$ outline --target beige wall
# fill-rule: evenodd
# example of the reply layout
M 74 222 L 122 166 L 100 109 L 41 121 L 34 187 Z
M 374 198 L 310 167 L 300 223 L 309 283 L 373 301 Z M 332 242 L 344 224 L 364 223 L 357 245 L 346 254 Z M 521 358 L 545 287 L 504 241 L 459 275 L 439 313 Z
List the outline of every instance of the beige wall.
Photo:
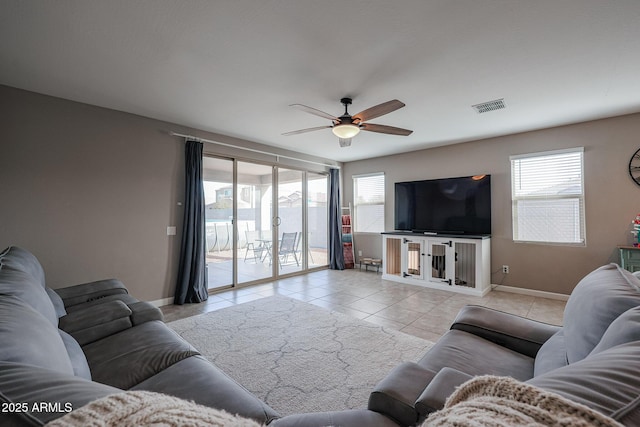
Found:
M 492 174 L 492 245 L 491 256 L 492 272 L 497 272 L 504 263 L 510 266 L 510 274 L 492 273 L 492 283 L 537 290 L 569 294 L 581 277 L 598 266 L 611 262 L 619 262 L 615 245 L 631 243 L 630 222 L 640 210 L 640 187 L 633 183 L 628 174 L 628 163 L 631 156 L 640 146 L 640 114 L 630 115 L 537 131 L 361 161 L 346 163 L 343 169 L 344 201 L 352 201 L 352 175 L 375 172 L 384 172 L 386 177 L 386 193 L 385 222 L 387 231 L 393 229 L 394 183 L 400 181 L 486 174 Z M 586 247 L 578 247 L 517 243 L 512 242 L 510 171 L 509 155 L 576 147 L 585 147 L 584 159 L 587 242 Z M 362 250 L 365 256 L 381 256 L 381 236 L 368 234 L 355 234 L 355 250 Z M 401 144 L 401 139 L 392 139 L 388 143 Z
M 254 143 L 204 132 L 125 113 L 0 86 L 0 246 L 0 250 L 10 245 L 22 246 L 35 254 L 44 266 L 48 284 L 54 288 L 116 276 L 125 283 L 133 295 L 145 300 L 158 300 L 173 296 L 180 244 L 180 232 L 183 212 L 178 203 L 182 201 L 184 189 L 184 139 L 168 135 L 171 130 L 231 144 L 272 151 L 277 150 Z M 205 152 L 238 155 L 274 161 L 272 157 L 205 143 Z M 166 228 L 172 224 L 178 227 L 178 236 L 166 236 Z M 296 153 L 278 150 L 280 154 L 291 155 Z

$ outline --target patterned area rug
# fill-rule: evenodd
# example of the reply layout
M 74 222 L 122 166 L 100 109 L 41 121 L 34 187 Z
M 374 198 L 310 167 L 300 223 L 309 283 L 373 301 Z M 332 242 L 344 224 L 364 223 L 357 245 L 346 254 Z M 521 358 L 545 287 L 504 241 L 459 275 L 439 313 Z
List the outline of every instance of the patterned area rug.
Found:
M 274 296 L 169 323 L 172 328 L 221 369 L 284 416 L 293 413 L 341 410 L 366 407 L 369 394 L 375 385 L 394 367 L 404 361 L 418 361 L 434 343 L 296 300 L 280 296 Z

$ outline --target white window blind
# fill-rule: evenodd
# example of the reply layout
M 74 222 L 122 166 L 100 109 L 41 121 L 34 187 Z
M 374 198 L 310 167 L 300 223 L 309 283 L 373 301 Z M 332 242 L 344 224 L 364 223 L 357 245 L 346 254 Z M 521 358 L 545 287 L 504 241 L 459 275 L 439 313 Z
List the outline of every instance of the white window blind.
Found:
M 384 189 L 385 185 L 383 173 L 375 173 L 377 174 L 359 175 L 353 176 L 354 188 L 354 232 L 380 232 L 384 231 L 384 215 L 385 193 Z
M 583 166 L 583 147 L 575 149 L 511 156 L 512 207 L 513 233 L 513 241 L 584 245 L 585 239 Z

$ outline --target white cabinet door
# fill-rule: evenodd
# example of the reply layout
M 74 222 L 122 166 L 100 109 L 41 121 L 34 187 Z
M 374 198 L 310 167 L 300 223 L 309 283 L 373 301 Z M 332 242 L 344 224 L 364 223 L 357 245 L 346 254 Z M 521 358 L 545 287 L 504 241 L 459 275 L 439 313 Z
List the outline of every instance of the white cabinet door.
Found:
M 450 285 L 454 284 L 455 276 L 455 260 L 456 254 L 451 240 L 437 239 L 428 240 L 428 256 L 427 258 L 430 265 L 428 269 L 429 273 L 427 277 L 429 281 Z
M 422 239 L 411 239 L 403 238 L 403 248 L 402 252 L 403 258 L 402 267 L 402 277 L 410 277 L 418 279 L 424 279 L 424 255 L 425 241 Z

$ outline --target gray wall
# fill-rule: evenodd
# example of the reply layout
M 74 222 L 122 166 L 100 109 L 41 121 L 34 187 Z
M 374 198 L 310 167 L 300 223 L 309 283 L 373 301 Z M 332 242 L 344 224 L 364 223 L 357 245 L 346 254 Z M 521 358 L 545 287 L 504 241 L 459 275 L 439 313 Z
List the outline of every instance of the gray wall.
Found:
M 231 144 L 295 155 L 285 150 L 277 150 L 251 142 L 204 132 L 138 116 L 20 90 L 0 85 L 0 201 L 0 250 L 10 245 L 22 246 L 35 254 L 44 266 L 48 284 L 54 288 L 105 278 L 116 277 L 122 280 L 134 295 L 145 300 L 156 300 L 173 296 L 180 245 L 180 234 L 183 211 L 177 203 L 183 201 L 184 183 L 184 139 L 168 135 L 171 130 Z M 205 144 L 205 152 L 226 155 L 247 156 L 247 151 Z M 178 236 L 166 236 L 166 227 L 177 225 Z M 258 160 L 271 161 L 273 157 L 257 155 Z
M 0 86 L 0 124 L 2 131 L 0 146 L 0 249 L 10 245 L 23 246 L 36 254 L 44 266 L 49 284 L 55 287 L 115 276 L 124 281 L 134 295 L 149 301 L 170 297 L 174 292 L 182 211 L 178 205 L 183 195 L 183 139 L 167 135 L 170 130 L 260 149 L 275 150 L 250 142 L 208 133 L 129 114 Z M 445 177 L 492 173 L 493 208 L 492 270 L 509 263 L 511 273 L 504 278 L 499 274 L 492 274 L 492 283 L 569 294 L 580 277 L 599 265 L 617 260 L 616 245 L 630 242 L 630 221 L 640 210 L 640 188 L 631 181 L 627 172 L 628 159 L 640 145 L 640 114 L 602 120 L 345 164 L 341 173 L 343 205 L 352 200 L 352 175 L 382 171 L 386 173 L 387 204 L 385 210 L 387 230 L 393 228 L 393 182 Z M 577 146 L 585 146 L 585 168 L 587 247 L 571 247 L 512 243 L 509 155 Z M 369 256 L 381 256 L 381 236 L 357 234 L 355 246 Z M 205 144 L 205 152 L 232 156 L 234 149 Z M 169 224 L 178 226 L 178 236 L 166 236 L 166 228 Z
M 631 156 L 640 146 L 640 114 L 630 115 L 455 145 L 424 150 L 416 152 L 346 163 L 343 168 L 344 200 L 351 201 L 353 192 L 352 175 L 384 171 L 386 192 L 385 223 L 387 230 L 393 230 L 394 194 L 394 183 L 401 181 L 475 175 L 487 173 L 492 175 L 492 273 L 492 283 L 537 290 L 568 294 L 582 276 L 600 265 L 618 261 L 616 245 L 631 243 L 630 222 L 640 210 L 640 187 L 633 183 L 628 174 L 628 163 Z M 585 146 L 584 158 L 587 247 L 578 247 L 517 243 L 512 242 L 510 171 L 509 155 Z M 380 257 L 382 253 L 380 234 L 355 234 L 356 250 L 362 250 L 364 255 Z M 505 276 L 497 272 L 504 263 L 510 266 L 510 274 Z M 399 144 L 401 140 L 393 139 L 388 143 Z

